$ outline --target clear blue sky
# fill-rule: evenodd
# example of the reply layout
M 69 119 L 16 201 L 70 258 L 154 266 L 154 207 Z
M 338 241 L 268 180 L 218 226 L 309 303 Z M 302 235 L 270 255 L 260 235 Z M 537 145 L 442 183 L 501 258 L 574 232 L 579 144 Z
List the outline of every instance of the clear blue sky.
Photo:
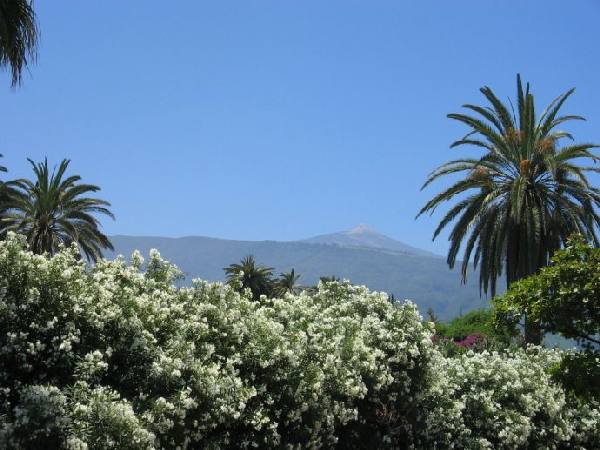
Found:
M 564 111 L 585 115 L 589 121 L 570 128 L 580 140 L 600 142 L 600 1 L 363 1 L 344 0 L 196 1 L 114 0 L 92 1 L 39 0 L 35 2 L 42 33 L 38 64 L 32 67 L 21 88 L 12 92 L 6 72 L 0 74 L 0 150 L 13 178 L 31 174 L 25 158 L 41 159 L 46 155 L 53 164 L 65 157 L 72 158 L 72 170 L 102 188 L 101 196 L 112 202 L 117 221 L 104 221 L 107 233 L 168 236 L 203 235 L 227 238 L 291 240 L 349 228 L 361 222 L 415 246 L 443 253 L 448 246 L 444 236 L 433 244 L 430 239 L 438 217 L 413 220 L 418 209 L 442 184 L 423 192 L 418 190 L 428 172 L 444 161 L 466 152 L 447 148 L 465 130 L 444 116 L 467 102 L 482 102 L 477 88 L 487 83 L 503 97 L 514 96 L 516 72 L 531 81 L 539 103 L 545 103 L 573 85 L 578 90 Z

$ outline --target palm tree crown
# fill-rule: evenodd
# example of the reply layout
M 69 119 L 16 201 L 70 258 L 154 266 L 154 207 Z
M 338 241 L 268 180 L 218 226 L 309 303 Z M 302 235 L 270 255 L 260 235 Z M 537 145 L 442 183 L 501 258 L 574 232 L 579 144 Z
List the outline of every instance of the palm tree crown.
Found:
M 294 294 L 298 291 L 299 287 L 297 283 L 301 275 L 295 273 L 295 271 L 293 268 L 288 272 L 281 273 L 279 278 L 276 282 L 275 290 L 277 295 L 282 296 L 288 293 Z
M 30 0 L 0 0 L 0 67 L 10 67 L 12 82 L 13 87 L 20 83 L 22 71 L 30 62 L 35 60 L 38 37 L 38 30 L 35 15 Z
M 65 159 L 51 175 L 46 160 L 42 163 L 35 163 L 30 160 L 35 176 L 35 181 L 24 179 L 9 182 L 14 189 L 8 199 L 8 209 L 0 222 L 0 230 L 4 233 L 12 231 L 25 235 L 32 251 L 36 253 L 55 253 L 61 244 L 77 243 L 88 259 L 95 261 L 102 255 L 102 249 L 113 249 L 108 237 L 99 230 L 100 223 L 94 214 L 103 214 L 115 218 L 108 208 L 110 204 L 104 200 L 83 196 L 88 193 L 100 191 L 99 187 L 87 184 L 79 184 L 81 178 L 77 175 L 64 177 L 70 161 Z
M 463 158 L 448 162 L 431 173 L 422 188 L 444 175 L 465 173 L 461 178 L 426 204 L 418 214 L 433 213 L 440 204 L 457 198 L 456 204 L 445 214 L 434 233 L 434 240 L 448 224 L 453 223 L 449 238 L 451 244 L 447 257 L 448 264 L 453 268 L 462 243 L 466 241 L 463 254 L 462 275 L 466 279 L 468 265 L 471 258 L 475 267 L 480 266 L 480 285 L 486 293 L 489 289 L 495 295 L 497 278 L 505 272 L 508 285 L 548 264 L 550 256 L 565 243 L 569 235 L 577 231 L 598 246 L 596 228 L 600 222 L 596 210 L 600 203 L 600 191 L 591 186 L 585 172 L 599 170 L 593 167 L 577 165 L 577 161 L 586 160 L 596 162 L 599 158 L 590 151 L 596 146 L 590 143 L 561 145 L 565 139 L 573 142 L 573 135 L 557 128 L 566 122 L 585 119 L 574 115 L 559 116 L 559 111 L 574 89 L 559 96 L 538 117 L 535 112 L 534 99 L 528 84 L 524 87 L 517 75 L 517 111 L 501 102 L 489 87 L 480 89 L 490 105 L 485 107 L 468 104 L 463 106 L 477 115 L 449 114 L 448 117 L 467 125 L 470 130 L 466 136 L 453 143 L 451 147 L 464 145 L 475 146 L 483 151 L 481 158 Z
M 230 284 L 238 283 L 241 289 L 250 288 L 254 300 L 258 300 L 261 295 L 271 296 L 273 288 L 273 282 L 272 278 L 273 272 L 273 268 L 257 265 L 254 256 L 250 255 L 243 258 L 240 263 L 234 263 L 223 269 L 227 275 L 227 279 Z

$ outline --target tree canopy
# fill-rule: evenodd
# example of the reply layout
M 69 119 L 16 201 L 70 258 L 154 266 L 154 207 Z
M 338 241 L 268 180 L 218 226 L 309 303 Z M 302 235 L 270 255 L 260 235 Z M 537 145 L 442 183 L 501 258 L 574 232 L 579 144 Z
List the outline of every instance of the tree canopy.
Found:
M 538 323 L 544 332 L 558 333 L 567 338 L 574 339 L 587 347 L 600 345 L 600 249 L 591 247 L 581 236 L 576 236 L 569 241 L 567 247 L 557 252 L 552 259 L 552 264 L 540 270 L 537 274 L 514 283 L 506 294 L 494 300 L 497 323 L 517 323 L 525 316 Z
M 451 244 L 447 257 L 448 266 L 453 267 L 464 243 L 461 268 L 462 276 L 466 280 L 469 262 L 480 269 L 480 286 L 495 295 L 497 279 L 504 273 L 508 284 L 534 273 L 541 267 L 546 266 L 553 253 L 564 245 L 570 235 L 576 232 L 598 245 L 597 228 L 600 221 L 596 208 L 600 205 L 600 191 L 591 185 L 586 175 L 590 171 L 599 171 L 596 167 L 578 164 L 586 160 L 594 163 L 600 160 L 592 151 L 597 146 L 591 143 L 572 143 L 574 137 L 568 132 L 561 129 L 566 123 L 585 119 L 577 115 L 562 115 L 561 110 L 566 101 L 573 93 L 574 88 L 558 96 L 538 117 L 533 94 L 528 83 L 524 86 L 517 75 L 516 112 L 512 102 L 504 104 L 488 86 L 480 89 L 490 106 L 463 105 L 472 115 L 461 113 L 448 114 L 448 117 L 467 126 L 469 130 L 464 137 L 454 142 L 450 147 L 469 146 L 482 150 L 482 155 L 477 158 L 462 158 L 453 160 L 432 171 L 422 188 L 440 178 L 460 174 L 460 178 L 428 202 L 418 214 L 432 213 L 441 205 L 452 200 L 456 202 L 443 217 L 433 235 L 434 240 L 452 222 L 449 238 Z
M 226 273 L 228 282 L 239 286 L 241 290 L 250 289 L 255 300 L 259 299 L 261 295 L 270 296 L 273 290 L 273 268 L 257 264 L 253 255 L 248 255 L 241 260 L 240 263 L 234 263 L 223 269 Z
M 110 203 L 104 200 L 86 195 L 101 190 L 98 186 L 80 183 L 81 177 L 77 175 L 66 176 L 66 172 L 70 162 L 65 158 L 54 172 L 50 172 L 47 160 L 38 164 L 29 159 L 35 175 L 34 180 L 20 179 L 7 183 L 11 188 L 5 207 L 5 211 L 0 220 L 0 230 L 2 234 L 12 231 L 25 235 L 33 252 L 55 254 L 61 245 L 77 244 L 88 259 L 94 261 L 102 256 L 102 249 L 113 249 L 110 239 L 100 230 L 100 223 L 96 215 L 100 214 L 115 218 L 109 209 Z

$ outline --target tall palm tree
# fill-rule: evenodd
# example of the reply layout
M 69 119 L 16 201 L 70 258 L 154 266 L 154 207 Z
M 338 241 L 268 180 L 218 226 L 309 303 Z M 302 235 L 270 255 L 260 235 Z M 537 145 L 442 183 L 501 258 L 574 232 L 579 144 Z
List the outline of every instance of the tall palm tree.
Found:
M 30 0 L 0 0 L 0 67 L 7 67 L 10 69 L 13 87 L 20 83 L 23 69 L 28 66 L 29 62 L 35 61 L 39 34 L 36 22 L 36 17 Z
M 320 282 L 325 283 L 338 282 L 338 284 L 341 280 L 340 278 L 334 275 L 330 275 L 332 276 L 322 276 L 319 278 Z
M 227 279 L 230 284 L 239 283 L 241 289 L 250 288 L 254 300 L 258 300 L 261 295 L 271 296 L 273 289 L 273 268 L 260 265 L 257 264 L 253 255 L 250 255 L 243 258 L 240 263 L 234 263 L 223 269 L 227 275 Z
M 9 183 L 8 185 L 3 179 L 0 183 L 0 215 L 4 214 L 8 206 L 8 202 L 9 196 L 12 191 Z M 7 168 L 0 164 L 0 172 L 7 173 Z M 0 158 L 4 156 L 0 153 Z
M 110 203 L 100 199 L 84 196 L 91 192 L 96 192 L 100 190 L 98 186 L 78 183 L 82 178 L 76 175 L 66 177 L 65 173 L 70 161 L 65 158 L 51 175 L 46 161 L 37 164 L 30 160 L 35 176 L 35 180 L 20 179 L 10 182 L 14 190 L 9 199 L 8 210 L 0 221 L 0 232 L 13 231 L 25 235 L 32 251 L 40 254 L 46 252 L 53 255 L 58 249 L 60 244 L 69 245 L 76 242 L 89 261 L 95 261 L 101 257 L 103 249 L 114 249 L 107 236 L 100 231 L 100 223 L 94 214 L 103 214 L 115 219 L 109 209 Z
M 296 274 L 294 269 L 292 268 L 290 272 L 281 273 L 279 278 L 275 284 L 275 291 L 276 295 L 283 296 L 288 293 L 294 294 L 298 291 L 299 287 L 297 282 L 301 276 Z
M 471 258 L 475 267 L 480 266 L 480 288 L 495 295 L 497 279 L 505 273 L 507 286 L 547 265 L 552 254 L 576 231 L 598 246 L 597 227 L 600 223 L 596 209 L 600 204 L 600 191 L 592 186 L 586 176 L 589 171 L 598 171 L 598 168 L 577 164 L 581 159 L 596 163 L 599 159 L 591 150 L 597 146 L 590 143 L 561 145 L 564 140 L 574 141 L 572 134 L 557 128 L 568 121 L 585 119 L 575 115 L 559 115 L 559 111 L 574 89 L 559 96 L 537 117 L 533 97 L 528 83 L 525 88 L 517 75 L 517 111 L 501 102 L 489 87 L 483 87 L 481 91 L 490 106 L 463 105 L 477 115 L 451 114 L 447 116 L 468 126 L 470 132 L 450 146 L 468 145 L 481 149 L 483 153 L 480 158 L 462 158 L 451 161 L 432 171 L 422 188 L 443 176 L 464 173 L 456 182 L 428 202 L 418 214 L 433 213 L 441 203 L 456 199 L 456 204 L 445 214 L 434 233 L 433 240 L 449 223 L 454 223 L 449 238 L 451 245 L 446 259 L 450 267 L 454 266 L 462 244 L 465 240 L 461 271 L 464 282 Z M 526 327 L 526 341 L 539 341 L 534 327 Z

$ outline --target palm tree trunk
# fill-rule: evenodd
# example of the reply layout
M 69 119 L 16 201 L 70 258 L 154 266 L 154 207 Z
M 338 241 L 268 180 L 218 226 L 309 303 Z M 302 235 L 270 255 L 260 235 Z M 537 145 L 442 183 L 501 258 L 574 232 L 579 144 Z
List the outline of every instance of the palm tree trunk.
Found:
M 509 236 L 507 244 L 506 265 L 506 271 L 507 289 L 509 289 L 512 283 L 532 274 L 527 268 L 527 263 L 520 258 L 520 245 L 521 239 L 519 226 L 515 225 L 510 228 Z M 542 341 L 542 333 L 539 323 L 528 320 L 529 319 L 525 313 L 524 324 L 524 345 L 527 346 L 529 344 L 540 345 Z
M 541 345 L 542 341 L 542 331 L 539 323 L 528 320 L 528 318 L 525 314 L 524 335 L 525 345 L 531 344 L 536 345 Z

